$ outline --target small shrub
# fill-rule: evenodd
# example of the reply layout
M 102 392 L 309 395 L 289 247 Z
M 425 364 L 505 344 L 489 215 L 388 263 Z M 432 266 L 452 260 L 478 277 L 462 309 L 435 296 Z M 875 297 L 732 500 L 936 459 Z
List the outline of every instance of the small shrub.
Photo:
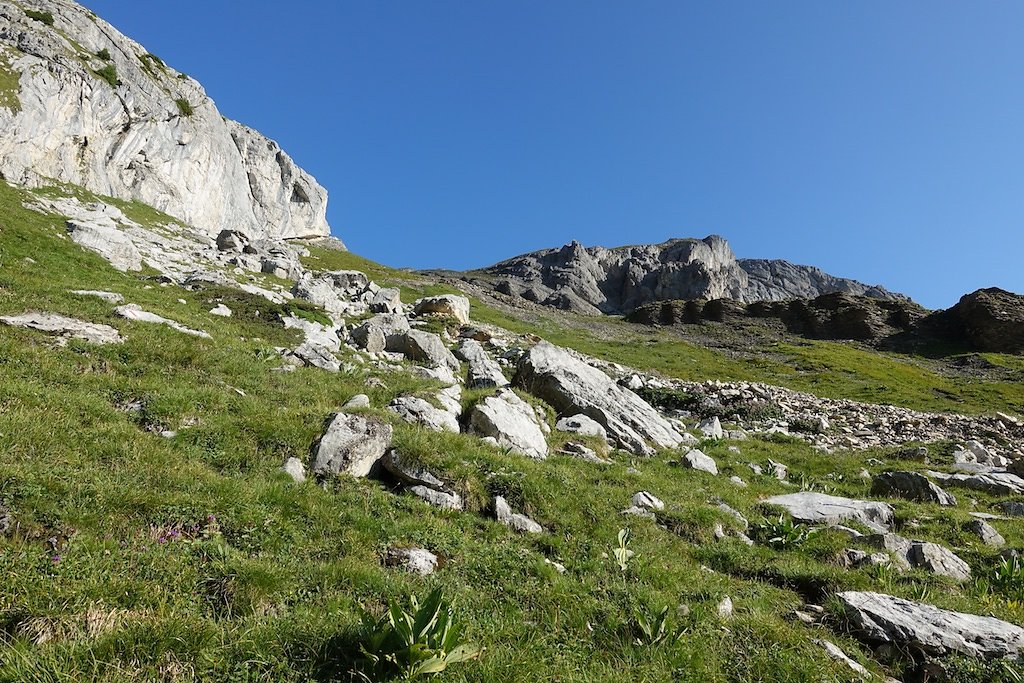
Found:
M 1024 566 L 1018 558 L 1004 559 L 992 570 L 989 578 L 992 586 L 1012 600 L 1024 601 Z
M 107 48 L 104 48 L 96 52 L 96 57 L 108 62 L 112 60 L 112 56 Z
M 116 88 L 121 84 L 117 74 L 116 67 L 112 64 L 95 71 L 94 73 L 108 83 L 112 87 Z
M 48 11 L 44 11 L 26 10 L 25 12 L 27 17 L 34 20 L 49 26 L 54 26 L 54 18 L 52 13 Z
M 461 626 L 456 622 L 454 603 L 445 601 L 441 589 L 434 589 L 421 606 L 414 595 L 411 599 L 411 613 L 394 602 L 390 602 L 387 614 L 379 620 L 364 611 L 362 617 L 365 634 L 360 649 L 370 665 L 370 672 L 358 672 L 366 681 L 377 681 L 396 674 L 408 679 L 444 671 L 449 665 L 475 659 L 483 651 L 472 644 L 461 642 Z
M 194 109 L 187 99 L 181 98 L 174 100 L 177 106 L 180 114 L 185 117 L 190 117 L 194 114 Z
M 635 629 L 637 634 L 634 639 L 638 645 L 655 645 L 668 641 L 678 640 L 682 635 L 682 630 L 670 630 L 668 626 L 668 615 L 669 607 L 666 606 L 656 613 L 646 608 L 639 608 L 635 610 Z

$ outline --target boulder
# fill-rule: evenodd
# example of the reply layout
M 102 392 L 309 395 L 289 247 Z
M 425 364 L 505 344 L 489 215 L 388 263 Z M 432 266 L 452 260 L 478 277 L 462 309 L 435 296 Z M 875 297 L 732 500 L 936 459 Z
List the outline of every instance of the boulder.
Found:
M 992 547 L 1001 547 L 1005 545 L 1006 541 L 996 529 L 982 519 L 974 519 L 967 523 L 966 528 L 969 532 L 976 536 L 986 545 Z
M 960 582 L 968 580 L 971 575 L 970 566 L 950 550 L 938 544 L 917 540 L 910 540 L 893 533 L 884 533 L 867 536 L 864 540 L 875 547 L 889 552 L 901 569 L 917 568 L 935 574 L 948 577 Z
M 341 341 L 334 329 L 317 322 L 294 316 L 289 316 L 281 318 L 286 329 L 296 329 L 301 331 L 306 342 L 314 344 L 332 352 L 340 350 Z
M 724 432 L 718 416 L 714 416 L 709 418 L 702 420 L 697 429 L 702 433 L 705 438 L 719 440 L 724 437 Z
M 1024 517 L 1024 501 L 1010 500 L 1006 501 L 1001 501 L 994 504 L 993 508 L 1006 516 L 1015 518 Z
M 366 306 L 357 300 L 369 289 L 370 281 L 363 272 L 342 270 L 328 272 L 304 273 L 293 286 L 291 292 L 294 296 L 318 305 L 332 315 L 347 315 L 366 311 Z
M 414 302 L 414 315 L 419 316 L 430 314 L 442 315 L 454 318 L 463 324 L 468 324 L 470 320 L 470 303 L 467 297 L 455 295 L 442 295 L 422 298 Z
M 464 506 L 462 499 L 458 494 L 450 492 L 441 491 L 424 486 L 411 486 L 408 491 L 430 505 L 445 510 L 462 510 Z
M 369 397 L 364 394 L 356 394 L 346 401 L 343 405 L 343 410 L 346 411 L 354 409 L 369 408 L 371 404 Z
M 575 358 L 565 350 L 544 341 L 535 346 L 520 359 L 513 383 L 550 404 L 561 414 L 584 414 L 601 424 L 610 436 L 628 450 L 641 455 L 653 455 L 655 451 L 652 445 L 658 448 L 674 448 L 681 443 L 682 437 L 656 410 L 633 392 L 617 384 L 604 373 Z
M 1003 495 L 1024 494 L 1024 479 L 1010 473 L 1001 471 L 995 471 L 984 473 L 961 473 L 949 474 L 932 471 L 927 471 L 928 476 L 949 486 L 977 490 L 996 495 Z
M 382 288 L 374 294 L 369 303 L 370 311 L 375 313 L 396 314 L 402 313 L 403 308 L 400 296 L 400 290 L 395 288 Z
M 548 446 L 543 432 L 538 423 L 536 414 L 531 406 L 510 390 L 500 390 L 497 395 L 484 398 L 469 411 L 468 430 L 482 437 L 494 437 L 499 445 L 535 459 L 543 459 L 547 457 Z
M 120 230 L 111 218 L 99 215 L 94 221 L 68 220 L 66 226 L 72 240 L 81 246 L 100 255 L 116 269 L 122 271 L 140 271 L 142 267 L 142 255 L 129 236 Z
M 500 496 L 495 497 L 494 506 L 496 519 L 501 523 L 523 533 L 542 533 L 544 530 L 542 526 L 527 516 L 513 512 L 505 499 Z
M 697 449 L 692 449 L 683 456 L 681 461 L 682 465 L 688 468 L 703 471 L 715 475 L 719 473 L 716 462 L 709 456 Z
M 297 483 L 303 483 L 306 479 L 306 471 L 304 463 L 298 458 L 294 457 L 289 457 L 282 467 L 282 470 L 286 473 Z
M 858 636 L 871 644 L 891 644 L 902 648 L 911 647 L 932 655 L 940 655 L 955 652 L 971 656 L 993 658 L 1019 655 L 1024 649 L 1024 629 L 999 619 L 956 612 L 879 593 L 854 591 L 838 592 L 837 597 Z
M 383 470 L 401 485 L 409 487 L 420 486 L 433 489 L 439 491 L 451 493 L 451 489 L 440 479 L 427 469 L 403 456 L 395 449 L 390 449 L 380 461 Z
M 115 313 L 121 317 L 129 320 L 164 325 L 183 333 L 194 336 L 207 339 L 213 338 L 205 331 L 189 328 L 177 322 L 144 310 L 139 306 L 135 304 L 127 304 L 115 308 Z
M 369 319 L 352 329 L 350 336 L 353 342 L 359 347 L 371 353 L 378 353 L 386 350 L 398 352 L 399 348 L 401 335 L 411 329 L 408 321 L 404 316 L 396 314 L 378 314 Z
M 785 508 L 796 521 L 804 523 L 830 525 L 848 521 L 859 522 L 872 529 L 882 532 L 886 532 L 893 522 L 894 514 L 892 507 L 885 503 L 852 499 L 813 492 L 800 492 L 791 494 L 780 495 L 769 498 L 764 502 Z
M 560 418 L 556 423 L 556 429 L 564 432 L 577 434 L 581 436 L 597 437 L 603 440 L 607 440 L 607 433 L 604 427 L 599 423 L 583 414 L 574 415 Z
M 405 421 L 414 424 L 418 424 L 432 431 L 440 432 L 447 431 L 453 433 L 459 433 L 460 429 L 457 417 L 450 412 L 437 408 L 422 398 L 407 396 L 395 398 L 388 406 L 388 410 L 397 414 Z
M 455 356 L 468 364 L 467 387 L 474 388 L 503 387 L 509 384 L 500 367 L 486 352 L 483 347 L 478 341 L 471 339 L 464 339 L 454 353 Z
M 288 352 L 288 356 L 299 361 L 304 365 L 311 367 L 315 367 L 326 371 L 336 373 L 340 371 L 341 366 L 338 360 L 326 349 L 316 344 L 305 342 Z
M 383 559 L 385 566 L 401 568 L 420 576 L 429 576 L 437 569 L 439 561 L 437 555 L 423 548 L 391 548 L 385 554 Z
M 873 479 L 871 491 L 872 495 L 895 496 L 919 502 L 933 502 L 943 506 L 956 506 L 957 502 L 955 497 L 947 493 L 923 475 L 915 472 L 903 471 L 889 471 L 876 475 Z
M 989 288 L 975 291 L 962 297 L 956 305 L 947 311 L 945 315 L 957 321 L 956 329 L 971 348 L 985 352 L 1010 353 L 1024 353 L 1024 297 L 998 288 Z
M 74 338 L 97 344 L 118 344 L 124 341 L 117 329 L 107 325 L 93 323 L 57 314 L 40 312 L 30 312 L 19 315 L 0 317 L 0 323 L 10 326 L 35 330 L 58 335 L 65 338 Z
M 390 446 L 393 433 L 392 426 L 375 418 L 334 412 L 326 419 L 323 433 L 311 446 L 311 471 L 320 480 L 336 474 L 347 474 L 357 477 L 366 477 L 373 471 Z
M 231 317 L 233 314 L 232 310 L 224 304 L 220 303 L 210 310 L 209 313 L 216 316 L 221 317 Z
M 654 495 L 646 491 L 642 491 L 635 494 L 631 501 L 632 505 L 642 509 L 655 510 L 663 510 L 665 507 L 665 503 Z
M 392 338 L 388 337 L 388 350 L 394 350 L 402 353 L 411 360 L 424 362 L 437 367 L 445 368 L 453 372 L 458 372 L 461 368 L 459 362 L 444 344 L 438 335 L 418 330 L 410 330 L 397 336 L 392 344 Z
M 118 293 L 96 290 L 73 290 L 68 293 L 78 296 L 84 296 L 95 297 L 112 304 L 120 304 L 124 302 L 124 296 Z

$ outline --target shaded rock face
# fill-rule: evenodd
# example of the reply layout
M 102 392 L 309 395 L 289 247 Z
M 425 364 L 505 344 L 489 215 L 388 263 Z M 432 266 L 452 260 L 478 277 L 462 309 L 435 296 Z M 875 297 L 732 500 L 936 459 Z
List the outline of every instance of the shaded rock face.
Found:
M 938 655 L 955 652 L 978 657 L 1001 657 L 1020 654 L 1024 649 L 1024 629 L 994 618 L 955 612 L 878 593 L 849 591 L 836 594 L 858 635 L 869 643 L 891 643 L 901 647 L 912 647 L 930 654 Z
M 106 22 L 71 0 L 34 0 L 32 9 L 53 14 L 53 26 L 29 18 L 18 4 L 0 1 L 0 45 L 7 48 L 12 70 L 20 74 L 19 109 L 0 109 L 0 174 L 14 184 L 36 186 L 60 182 L 78 185 L 99 194 L 144 202 L 213 236 L 228 228 L 257 236 L 275 238 L 327 236 L 326 191 L 274 142 L 246 126 L 223 118 L 200 84 L 170 67 Z M 95 74 L 106 69 L 107 79 Z
M 810 297 L 830 292 L 841 292 L 880 298 L 900 298 L 879 287 L 871 287 L 855 281 L 830 276 L 815 268 L 795 265 L 782 261 L 737 260 L 726 240 L 716 235 L 702 239 L 673 239 L 657 245 L 641 245 L 615 248 L 589 247 L 573 242 L 563 247 L 530 253 L 501 262 L 484 270 L 501 279 L 495 287 L 499 292 L 518 295 L 536 302 L 582 313 L 627 313 L 651 301 L 694 299 L 729 299 L 742 302 Z
M 524 354 L 519 363 L 513 384 L 544 400 L 562 415 L 584 414 L 602 425 L 610 438 L 618 442 L 624 448 L 640 455 L 653 455 L 656 448 L 673 448 L 682 443 L 683 438 L 654 408 L 630 390 L 615 383 L 610 377 L 573 356 L 566 350 L 542 341 Z
M 772 318 L 780 320 L 789 332 L 816 339 L 849 339 L 863 341 L 881 340 L 910 330 L 927 315 L 927 311 L 913 302 L 900 299 L 882 299 L 836 291 L 809 299 L 757 301 L 747 304 L 735 301 L 718 299 L 709 301 L 695 300 L 652 302 L 634 310 L 626 318 L 631 322 L 652 325 L 698 324 L 705 322 L 726 322 L 742 318 Z
M 950 336 L 958 336 L 972 348 L 985 352 L 1024 353 L 1024 296 L 1012 293 L 996 288 L 987 288 L 965 295 L 956 305 L 944 312 L 945 327 Z

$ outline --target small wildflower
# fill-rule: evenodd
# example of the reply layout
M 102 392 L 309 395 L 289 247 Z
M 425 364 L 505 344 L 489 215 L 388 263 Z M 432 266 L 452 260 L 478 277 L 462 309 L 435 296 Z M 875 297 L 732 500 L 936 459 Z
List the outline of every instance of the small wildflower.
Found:
M 61 556 L 62 555 L 56 554 L 51 558 L 53 563 L 54 564 L 58 564 L 61 560 Z

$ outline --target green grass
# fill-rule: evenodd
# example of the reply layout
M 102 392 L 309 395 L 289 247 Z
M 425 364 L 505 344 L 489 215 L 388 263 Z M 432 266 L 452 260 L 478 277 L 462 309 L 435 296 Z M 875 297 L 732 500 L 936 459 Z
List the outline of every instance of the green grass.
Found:
M 675 452 L 644 461 L 613 451 L 611 465 L 596 466 L 555 454 L 542 463 L 491 449 L 469 436 L 431 433 L 399 422 L 383 408 L 396 395 L 428 391 L 430 384 L 406 374 L 379 374 L 386 387 L 368 385 L 369 372 L 274 371 L 273 347 L 294 344 L 297 336 L 273 322 L 275 308 L 266 302 L 228 289 L 186 291 L 115 271 L 65 238 L 61 220 L 24 209 L 29 194 L 0 185 L 0 315 L 40 308 L 116 326 L 127 339 L 124 345 L 100 347 L 74 342 L 60 348 L 43 334 L 0 327 L 0 501 L 13 512 L 17 530 L 0 541 L 0 681 L 342 681 L 358 653 L 361 607 L 379 615 L 389 601 L 439 588 L 457 600 L 467 639 L 487 648 L 479 660 L 452 667 L 438 681 L 711 681 L 854 681 L 852 673 L 824 657 L 811 638 L 827 636 L 881 677 L 867 650 L 842 633 L 809 628 L 786 617 L 805 597 L 847 588 L 884 590 L 911 598 L 925 591 L 936 605 L 1023 621 L 1024 608 L 1001 595 L 915 573 L 894 577 L 838 568 L 833 557 L 848 542 L 832 532 L 816 534 L 798 548 L 779 550 L 711 540 L 714 524 L 737 525 L 714 505 L 724 500 L 756 523 L 775 513 L 759 504 L 761 497 L 795 490 L 771 477 L 752 475 L 747 462 L 783 461 L 801 486 L 863 496 L 868 485 L 856 476 L 868 456 L 890 463 L 887 451 L 824 456 L 797 442 L 749 440 L 734 454 L 723 444 L 704 444 L 724 472 L 718 478 L 674 466 Z M 466 513 L 440 512 L 374 481 L 341 478 L 324 487 L 294 484 L 278 470 L 288 456 L 305 457 L 326 416 L 358 392 L 371 396 L 371 413 L 395 424 L 395 447 L 450 482 L 468 501 Z M 980 569 L 994 565 L 995 553 L 963 534 L 967 505 L 952 512 L 894 500 L 904 533 L 946 543 Z M 129 323 L 114 316 L 110 304 L 67 294 L 70 289 L 109 289 L 159 314 L 210 332 L 212 340 L 195 339 L 164 327 Z M 381 565 L 381 552 L 395 546 L 423 545 L 443 557 L 443 567 L 426 580 Z M 313 250 L 309 262 L 326 269 L 360 267 L 377 278 L 432 292 L 430 285 L 348 254 Z M 682 639 L 650 647 L 635 644 L 635 613 L 666 607 Z M 496 494 L 546 527 L 543 536 L 519 536 L 490 519 L 487 509 Z M 649 490 L 668 504 L 657 523 L 619 515 L 636 491 Z M 623 574 L 610 556 L 620 528 L 631 529 L 634 557 Z M 726 624 L 713 614 L 725 594 L 736 604 L 736 616 Z M 1018 521 L 998 525 L 1012 545 L 1024 542 Z M 587 337 L 582 343 L 613 354 L 627 353 L 612 342 Z M 207 313 L 216 301 L 225 301 L 237 314 L 224 320 Z M 692 367 L 665 348 L 651 362 Z M 984 671 L 967 672 L 960 681 L 998 680 Z M 544 562 L 545 557 L 568 566 L 564 576 Z M 726 477 L 744 477 L 750 487 L 739 490 Z M 730 367 L 696 349 L 696 359 Z M 179 431 L 172 440 L 157 435 L 163 428 Z M 982 509 L 993 499 L 972 493 Z
M 52 13 L 48 11 L 25 10 L 25 13 L 28 18 L 48 26 L 54 26 L 54 17 Z
M 194 114 L 194 110 L 192 106 L 187 99 L 181 98 L 177 98 L 175 102 L 179 112 L 183 116 L 190 117 Z
M 113 64 L 108 64 L 108 65 L 94 71 L 94 74 L 106 82 L 112 87 L 117 88 L 120 84 L 120 80 L 119 80 L 116 68 Z

